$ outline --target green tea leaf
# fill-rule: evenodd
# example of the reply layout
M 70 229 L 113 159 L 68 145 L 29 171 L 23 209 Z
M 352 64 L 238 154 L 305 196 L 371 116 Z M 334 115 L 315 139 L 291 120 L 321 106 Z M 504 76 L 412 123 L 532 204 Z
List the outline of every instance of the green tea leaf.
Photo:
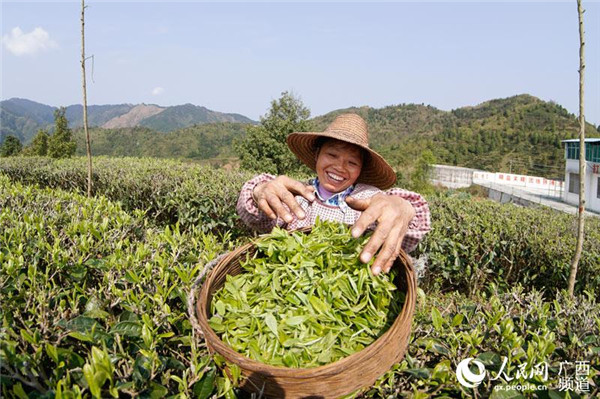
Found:
M 431 311 L 431 316 L 433 325 L 436 330 L 441 330 L 443 323 L 443 319 L 438 309 L 434 307 Z
M 278 336 L 278 333 L 277 322 L 275 318 L 272 314 L 268 313 L 265 317 L 265 322 L 267 326 L 270 330 L 275 336 Z
M 308 319 L 308 316 L 304 315 L 305 316 L 293 316 L 285 319 L 284 321 L 286 325 L 291 326 L 296 326 L 300 324 L 301 324 Z
M 136 337 L 140 337 L 142 332 L 142 327 L 140 323 L 131 321 L 122 321 L 113 326 L 109 333 L 118 334 L 123 336 Z
M 211 395 L 215 387 L 215 378 L 216 374 L 214 368 L 206 374 L 193 386 L 194 397 L 197 399 L 208 399 Z

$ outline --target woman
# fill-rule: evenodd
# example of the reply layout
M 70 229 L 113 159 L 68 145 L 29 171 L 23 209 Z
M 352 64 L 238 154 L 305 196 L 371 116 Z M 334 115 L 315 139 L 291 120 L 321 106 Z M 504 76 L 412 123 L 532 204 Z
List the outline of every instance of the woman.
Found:
M 396 175 L 390 165 L 377 153 L 369 148 L 367 123 L 357 114 L 341 114 L 322 132 L 300 132 L 290 134 L 287 139 L 288 146 L 297 157 L 317 174 L 317 178 L 311 181 L 308 185 L 283 175 L 275 177 L 269 174 L 258 175 L 243 185 L 237 205 L 237 211 L 241 218 L 250 228 L 266 233 L 276 225 L 292 230 L 313 225 L 317 216 L 324 220 L 338 221 L 353 225 L 352 235 L 357 238 L 368 229 L 374 229 L 374 233 L 363 249 L 360 258 L 366 264 L 378 250 L 379 252 L 371 268 L 373 274 L 389 271 L 401 248 L 408 252 L 412 251 L 430 229 L 430 215 L 427 203 L 420 194 L 397 188 L 384 191 L 395 183 Z

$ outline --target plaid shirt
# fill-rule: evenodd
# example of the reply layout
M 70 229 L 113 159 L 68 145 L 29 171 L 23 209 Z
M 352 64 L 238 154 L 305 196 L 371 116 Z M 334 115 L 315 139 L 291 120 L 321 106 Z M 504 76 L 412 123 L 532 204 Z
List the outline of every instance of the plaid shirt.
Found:
M 346 189 L 342 192 L 334 194 L 326 200 L 320 195 L 319 188 L 320 183 L 318 178 L 314 178 L 310 182 L 315 189 L 315 193 L 316 197 L 320 199 L 324 204 L 333 206 L 337 206 L 344 209 L 349 207 L 345 201 L 345 198 L 349 196 L 353 191 L 356 185 L 352 185 Z
M 305 219 L 299 219 L 292 213 L 293 220 L 288 224 L 280 218 L 273 220 L 260 210 L 252 197 L 253 190 L 257 185 L 272 180 L 276 177 L 269 174 L 261 174 L 246 182 L 242 188 L 237 204 L 237 211 L 240 217 L 248 227 L 262 233 L 269 232 L 276 225 L 291 230 L 312 226 L 318 216 L 323 220 L 337 221 L 352 225 L 357 221 L 360 216 L 361 212 L 350 208 L 345 201 L 340 201 L 346 206 L 337 206 L 328 204 L 317 195 L 315 201 L 311 202 L 299 195 L 295 197 L 306 215 Z M 390 195 L 396 195 L 410 202 L 415 210 L 415 216 L 410 222 L 402 243 L 402 249 L 408 253 L 412 251 L 431 228 L 429 207 L 426 201 L 420 194 L 398 188 L 392 188 L 383 193 Z M 357 183 L 351 193 L 352 198 L 366 199 L 383 192 L 379 189 L 373 186 Z M 376 225 L 372 224 L 369 228 L 373 229 Z

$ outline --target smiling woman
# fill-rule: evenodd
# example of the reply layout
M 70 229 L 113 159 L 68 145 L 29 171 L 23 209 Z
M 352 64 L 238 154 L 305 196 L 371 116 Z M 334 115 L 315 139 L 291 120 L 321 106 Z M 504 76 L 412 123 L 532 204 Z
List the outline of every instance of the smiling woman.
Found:
M 319 178 L 319 193 L 324 197 L 331 197 L 336 193 L 344 191 L 354 183 L 358 178 L 361 171 L 364 154 L 360 148 L 349 143 L 334 139 L 324 138 L 323 143 L 318 146 L 316 164 L 316 171 Z
M 360 259 L 366 264 L 378 252 L 371 269 L 373 273 L 388 272 L 401 250 L 411 252 L 430 229 L 430 218 L 428 204 L 420 194 L 396 188 L 383 192 L 396 182 L 395 172 L 383 158 L 369 147 L 367 124 L 361 117 L 355 114 L 341 114 L 322 132 L 298 132 L 290 134 L 287 138 L 288 147 L 299 159 L 316 173 L 317 177 L 306 184 L 287 177 L 262 174 L 251 179 L 242 188 L 237 207 L 241 219 L 251 228 L 265 233 L 276 226 L 292 230 L 314 225 L 317 218 L 354 225 L 351 234 L 356 238 L 368 230 L 375 230 L 372 237 L 362 251 Z

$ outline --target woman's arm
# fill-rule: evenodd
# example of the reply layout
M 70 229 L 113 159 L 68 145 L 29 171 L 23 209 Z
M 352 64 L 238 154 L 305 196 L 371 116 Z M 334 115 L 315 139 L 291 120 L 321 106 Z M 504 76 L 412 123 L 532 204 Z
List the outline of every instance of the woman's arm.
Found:
M 263 233 L 271 231 L 278 221 L 282 224 L 284 220 L 278 219 L 274 220 L 270 218 L 263 212 L 259 209 L 253 197 L 253 191 L 258 185 L 275 179 L 275 176 L 265 173 L 254 177 L 243 185 L 238 200 L 236 209 L 238 214 L 244 223 L 251 229 Z
M 407 252 L 413 251 L 419 242 L 430 229 L 430 218 L 428 204 L 422 196 L 416 193 L 401 189 L 394 188 L 385 192 L 373 189 L 375 195 L 365 198 L 360 195 L 356 197 L 347 197 L 346 201 L 351 208 L 361 212 L 352 229 L 352 235 L 357 238 L 375 223 L 374 232 L 361 252 L 360 258 L 362 262 L 368 263 L 373 256 L 377 254 L 376 258 L 371 267 L 373 273 L 378 275 L 381 271 L 388 272 L 401 249 Z M 365 191 L 363 195 L 372 194 Z
M 384 192 L 388 195 L 394 195 L 406 200 L 411 204 L 415 211 L 415 215 L 410 222 L 402 243 L 402 248 L 408 253 L 414 250 L 418 244 L 431 229 L 430 212 L 428 204 L 424 197 L 420 194 L 399 188 L 393 188 Z
M 283 175 L 276 177 L 269 174 L 260 174 L 243 185 L 238 201 L 237 211 L 243 221 L 252 229 L 262 232 L 268 232 L 276 225 L 284 227 L 296 218 L 304 219 L 306 215 L 294 195 L 301 195 L 309 201 L 314 201 L 314 188 L 310 186 Z

